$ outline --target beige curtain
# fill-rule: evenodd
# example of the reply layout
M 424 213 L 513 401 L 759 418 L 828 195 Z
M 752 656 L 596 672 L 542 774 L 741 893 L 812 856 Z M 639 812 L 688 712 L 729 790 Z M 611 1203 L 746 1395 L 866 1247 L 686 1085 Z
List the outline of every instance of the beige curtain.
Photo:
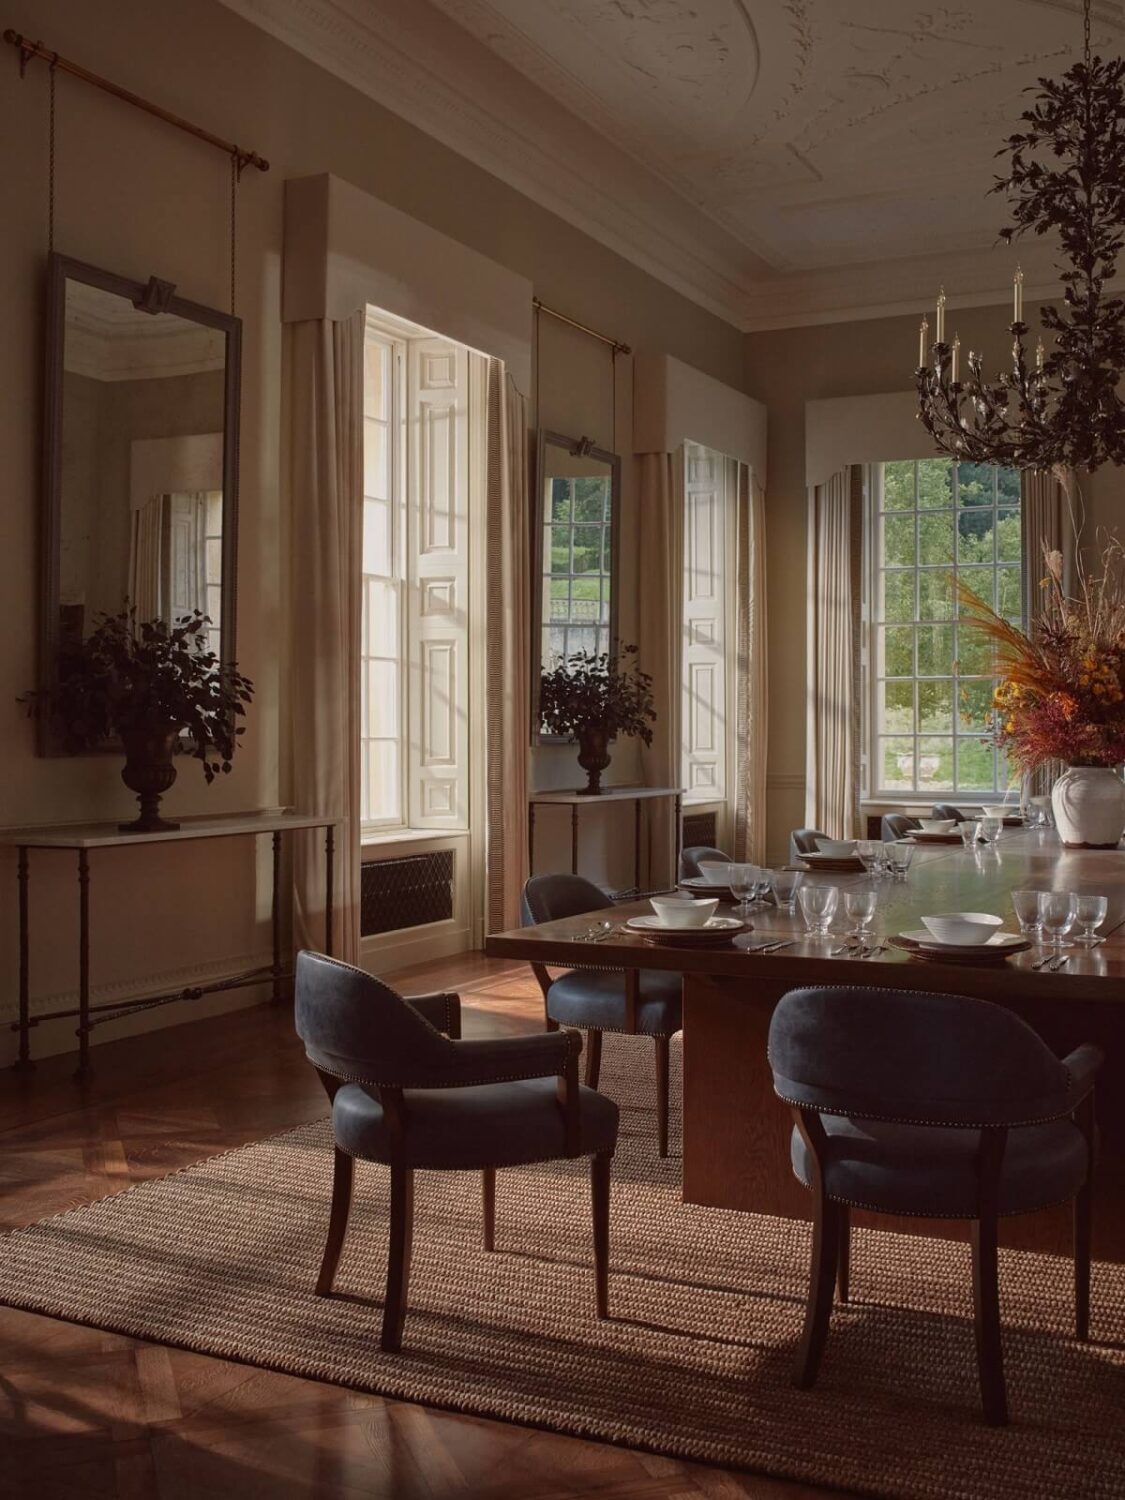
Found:
M 352 964 L 359 958 L 360 806 L 360 648 L 363 484 L 363 312 L 343 321 L 304 321 L 286 325 L 287 432 L 290 503 L 289 671 L 288 690 L 289 758 L 293 803 L 299 811 L 337 816 L 334 906 L 334 953 Z M 294 857 L 295 933 L 298 945 L 321 949 L 324 941 L 325 875 L 322 847 L 309 835 L 297 838 Z
M 638 454 L 637 458 L 639 584 L 638 621 L 639 666 L 652 676 L 656 714 L 651 746 L 640 748 L 645 785 L 680 787 L 682 750 L 681 713 L 683 636 L 683 518 L 682 451 Z M 673 828 L 670 812 L 661 804 L 654 804 L 651 841 L 648 853 L 648 887 L 653 888 L 674 884 L 679 872 L 672 868 Z
M 857 751 L 856 639 L 855 622 L 857 560 L 853 540 L 852 471 L 847 467 L 808 491 L 808 567 L 806 797 L 806 823 L 833 837 L 849 837 L 855 832 Z
M 520 897 L 528 872 L 528 782 L 531 686 L 530 536 L 526 404 L 500 360 L 489 359 L 487 389 L 487 783 L 487 930 L 498 931 L 518 926 Z
M 1045 577 L 1044 548 L 1064 553 L 1064 562 L 1070 550 L 1065 544 L 1066 533 L 1071 529 L 1064 517 L 1064 499 L 1061 488 L 1053 472 L 1046 470 L 1024 470 L 1021 475 L 1022 547 L 1027 618 L 1029 622 L 1040 612 L 1043 595 L 1041 580 Z
M 734 857 L 741 861 L 764 862 L 766 835 L 767 694 L 765 526 L 764 490 L 748 465 L 739 462 L 737 486 L 737 649 L 734 817 Z
M 162 590 L 162 554 L 163 518 L 167 501 L 167 496 L 155 495 L 133 512 L 129 598 L 139 623 L 161 618 L 163 609 Z

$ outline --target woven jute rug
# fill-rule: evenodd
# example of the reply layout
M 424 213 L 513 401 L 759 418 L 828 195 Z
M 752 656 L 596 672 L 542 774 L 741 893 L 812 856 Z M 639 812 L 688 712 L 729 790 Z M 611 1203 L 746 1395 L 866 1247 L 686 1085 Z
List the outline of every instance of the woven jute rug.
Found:
M 594 1318 L 586 1163 L 560 1163 L 499 1174 L 497 1254 L 480 1248 L 479 1178 L 474 1174 L 418 1174 L 410 1308 L 401 1355 L 384 1356 L 378 1348 L 387 1212 L 385 1172 L 360 1165 L 349 1235 L 332 1300 L 311 1294 L 326 1225 L 331 1176 L 330 1130 L 322 1120 L 14 1232 L 0 1242 L 0 1300 L 112 1331 L 404 1399 L 696 1459 L 888 1497 L 1120 1497 L 1125 1495 L 1125 1276 L 1121 1267 L 1095 1267 L 1092 1345 L 1071 1340 L 1070 1269 L 1065 1258 L 1004 1254 L 1002 1295 L 1012 1426 L 990 1430 L 980 1421 L 970 1316 L 968 1253 L 960 1244 L 865 1231 L 856 1232 L 852 1304 L 836 1310 L 820 1381 L 812 1392 L 795 1391 L 788 1379 L 803 1308 L 810 1231 L 804 1224 L 682 1205 L 677 1156 L 663 1163 L 655 1156 L 650 1043 L 607 1037 L 603 1085 L 624 1107 L 612 1207 L 611 1321 Z

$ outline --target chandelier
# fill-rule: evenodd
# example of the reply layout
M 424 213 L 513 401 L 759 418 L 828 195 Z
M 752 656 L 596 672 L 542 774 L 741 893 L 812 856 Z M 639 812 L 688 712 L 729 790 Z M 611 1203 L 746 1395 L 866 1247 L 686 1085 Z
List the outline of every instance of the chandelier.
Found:
M 981 352 L 969 350 L 963 373 L 960 340 L 946 340 L 944 287 L 937 298 L 935 340 L 929 344 L 929 320 L 921 320 L 916 381 L 920 418 L 940 450 L 959 459 L 1016 468 L 1071 470 L 1125 462 L 1125 407 L 1117 391 L 1125 366 L 1125 301 L 1105 294 L 1105 284 L 1113 278 L 1125 228 L 1125 61 L 1090 56 L 1090 0 L 1084 0 L 1084 57 L 1056 81 L 1040 78 L 1033 107 L 1021 115 L 1022 128 L 996 154 L 1009 156 L 1008 170 L 990 191 L 1007 195 L 1014 222 L 1000 232 L 1005 244 L 1028 231 L 1057 233 L 1065 257 L 1059 264 L 1065 306 L 1041 308 L 1041 328 L 1054 342 L 1049 353 L 1039 335 L 1032 359 L 1024 346 L 1029 329 L 1023 318 L 1023 275 L 1018 265 L 1014 276 L 1010 367 L 988 381 Z

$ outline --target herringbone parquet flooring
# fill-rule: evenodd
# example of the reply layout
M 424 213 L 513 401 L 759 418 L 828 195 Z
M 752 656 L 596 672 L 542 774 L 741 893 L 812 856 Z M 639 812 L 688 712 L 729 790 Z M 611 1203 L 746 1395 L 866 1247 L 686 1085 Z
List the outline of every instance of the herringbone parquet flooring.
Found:
M 407 1500 L 564 1500 L 583 1495 L 608 1500 L 805 1500 L 828 1493 L 498 1423 L 453 1415 L 112 1335 L 0 1307 L 0 1496 L 29 1500 L 197 1500 L 197 1496 L 273 1500 L 312 1496 Z M 293 1034 L 289 1009 L 259 1007 L 97 1047 L 95 1076 L 82 1088 L 72 1079 L 73 1058 L 47 1059 L 30 1076 L 0 1080 L 0 1222 L 5 1228 L 34 1220 L 316 1117 L 325 1111 L 324 1095 Z M 411 972 L 404 990 L 458 989 L 464 998 L 466 1035 L 488 1035 L 539 1027 L 540 1003 L 526 970 L 470 955 Z

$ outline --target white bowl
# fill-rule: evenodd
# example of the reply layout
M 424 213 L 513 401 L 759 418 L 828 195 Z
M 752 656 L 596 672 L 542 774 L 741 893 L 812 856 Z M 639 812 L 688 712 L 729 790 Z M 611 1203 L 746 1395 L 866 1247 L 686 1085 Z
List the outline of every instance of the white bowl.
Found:
M 835 858 L 846 858 L 856 856 L 856 840 L 834 840 L 826 838 L 818 838 L 816 841 L 818 853 Z
M 656 915 L 664 925 L 674 928 L 698 928 L 704 926 L 714 914 L 719 904 L 718 898 L 695 900 L 672 896 L 650 898 L 650 903 Z
M 699 864 L 700 873 L 705 881 L 709 884 L 719 886 L 729 886 L 731 865 L 728 861 L 704 861 Z
M 1001 927 L 1003 919 L 995 915 L 975 912 L 956 912 L 921 917 L 922 923 L 938 943 L 958 945 L 980 945 L 988 942 Z
M 920 819 L 919 824 L 920 831 L 931 833 L 949 833 L 953 832 L 958 822 L 954 819 Z

